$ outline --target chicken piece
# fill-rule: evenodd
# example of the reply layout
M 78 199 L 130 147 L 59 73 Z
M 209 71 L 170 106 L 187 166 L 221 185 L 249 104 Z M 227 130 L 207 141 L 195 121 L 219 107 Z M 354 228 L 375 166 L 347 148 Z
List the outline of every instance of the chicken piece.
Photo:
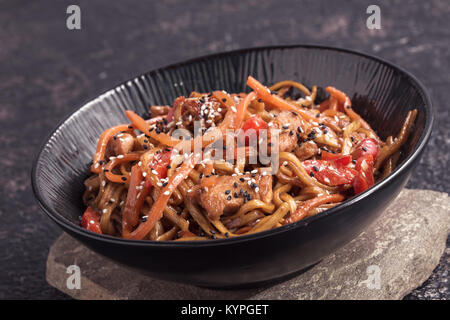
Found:
M 226 111 L 219 102 L 215 99 L 207 96 L 202 96 L 204 97 L 187 98 L 178 102 L 183 104 L 182 107 L 183 112 L 181 116 L 182 121 L 184 126 L 188 126 L 194 121 L 203 120 L 205 128 L 209 128 L 213 123 L 217 123 L 221 121 Z
M 312 141 L 307 141 L 296 147 L 294 151 L 296 155 L 300 161 L 303 161 L 312 157 L 318 153 L 319 149 L 316 143 Z
M 282 111 L 277 114 L 275 110 L 273 113 L 276 117 L 271 123 L 271 128 L 276 128 L 281 130 L 279 136 L 279 151 L 282 152 L 286 151 L 290 152 L 297 146 L 299 138 L 307 126 L 303 120 L 299 115 L 294 112 L 290 111 Z
M 150 113 L 152 118 L 155 117 L 167 115 L 171 109 L 171 107 L 169 106 L 151 106 L 150 109 Z
M 135 141 L 134 136 L 128 133 L 120 133 L 116 135 L 108 142 L 107 151 L 107 155 L 110 156 L 125 155 L 129 153 L 133 150 Z
M 268 175 L 253 174 L 254 178 L 251 174 L 238 176 L 214 176 L 202 179 L 200 185 L 196 186 L 191 195 L 196 198 L 201 206 L 206 210 L 209 218 L 216 221 L 222 214 L 230 214 L 236 211 L 245 203 L 253 199 L 258 199 L 267 203 L 271 201 L 273 196 L 272 191 L 272 177 Z M 205 186 L 206 179 L 213 179 L 213 183 L 208 182 L 209 187 Z
M 315 142 L 321 145 L 325 145 L 328 149 L 335 150 L 340 149 L 341 147 L 340 139 L 337 135 L 331 128 L 326 126 L 322 124 L 319 128 L 314 128 L 315 132 L 314 139 Z

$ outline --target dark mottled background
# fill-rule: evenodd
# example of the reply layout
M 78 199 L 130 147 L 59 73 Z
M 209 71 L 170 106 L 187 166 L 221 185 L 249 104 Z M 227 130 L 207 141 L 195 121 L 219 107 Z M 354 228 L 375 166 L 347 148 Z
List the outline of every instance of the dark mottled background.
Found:
M 0 179 L 1 200 L 0 207 L 0 298 L 69 298 L 45 283 L 45 264 L 49 246 L 62 231 L 40 212 L 31 192 L 30 177 L 31 162 L 44 138 L 63 117 L 84 103 L 117 84 L 151 69 L 201 55 L 246 47 L 281 44 L 312 43 L 345 47 L 374 54 L 398 64 L 413 73 L 425 84 L 432 96 L 438 117 L 428 149 L 407 187 L 448 191 L 449 133 L 450 69 L 450 2 L 446 0 L 422 1 L 286 1 L 247 0 L 227 1 L 191 1 L 170 0 L 164 1 L 52 0 L 36 1 L 16 0 L 0 1 L 0 116 L 2 153 L 0 163 L 3 169 Z M 450 298 L 448 287 L 449 248 L 431 278 L 406 298 Z M 69 31 L 66 27 L 66 7 L 71 4 L 79 4 L 82 14 L 82 31 Z M 367 6 L 375 3 L 381 7 L 382 30 L 368 30 L 365 25 Z

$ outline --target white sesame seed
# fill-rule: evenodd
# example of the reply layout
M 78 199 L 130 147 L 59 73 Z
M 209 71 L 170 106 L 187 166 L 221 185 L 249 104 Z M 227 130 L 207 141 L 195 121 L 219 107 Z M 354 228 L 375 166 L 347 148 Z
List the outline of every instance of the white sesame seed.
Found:
M 165 195 L 169 195 L 170 193 L 170 191 L 168 190 L 163 193 Z
M 232 105 L 231 109 L 235 114 L 237 111 L 237 109 L 233 106 Z
M 117 158 L 120 159 L 124 158 L 124 155 L 118 155 Z

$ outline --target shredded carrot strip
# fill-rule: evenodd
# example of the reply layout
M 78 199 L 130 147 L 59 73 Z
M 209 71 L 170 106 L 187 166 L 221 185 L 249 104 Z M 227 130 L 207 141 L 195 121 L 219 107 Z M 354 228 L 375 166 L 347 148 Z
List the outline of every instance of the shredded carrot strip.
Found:
M 178 186 L 189 174 L 193 170 L 194 166 L 199 159 L 199 155 L 192 154 L 181 166 L 176 172 L 176 173 L 169 178 L 169 181 L 166 187 L 162 188 L 161 193 L 149 211 L 147 220 L 143 222 L 133 231 L 128 234 L 125 234 L 124 237 L 131 239 L 144 239 L 147 235 L 153 228 L 157 222 L 161 219 L 163 211 L 166 206 L 168 201 L 175 190 Z
M 343 201 L 345 197 L 340 194 L 332 194 L 328 195 L 319 196 L 307 201 L 293 214 L 289 218 L 285 219 L 284 224 L 292 223 L 299 221 L 307 216 L 308 212 L 316 207 L 326 203 L 334 203 L 338 202 Z
M 162 144 L 173 147 L 179 144 L 180 142 L 179 140 L 175 140 L 170 137 L 169 135 L 162 132 L 158 133 L 154 130 L 150 131 L 149 128 L 149 124 L 142 118 L 134 112 L 130 110 L 126 110 L 126 115 L 133 125 L 135 127 L 142 132 L 154 139 L 158 141 Z
M 328 99 L 324 100 L 321 104 L 320 102 L 319 108 L 319 111 L 322 112 L 326 110 L 328 110 L 330 103 L 330 99 Z
M 214 91 L 212 94 L 212 96 L 216 98 L 222 105 L 228 109 L 232 106 L 236 105 L 235 104 L 235 103 L 231 96 L 227 93 L 223 91 Z
M 326 87 L 326 91 L 328 91 L 332 97 L 335 97 L 339 102 L 343 104 L 343 108 L 345 112 L 353 121 L 358 120 L 359 120 L 362 127 L 366 129 L 371 131 L 377 139 L 379 141 L 381 141 L 377 134 L 375 132 L 365 120 L 357 113 L 353 110 L 351 101 L 349 97 L 343 92 L 333 87 L 329 86 L 330 87 Z
M 315 116 L 311 114 L 307 111 L 290 103 L 284 99 L 279 97 L 278 95 L 273 95 L 267 87 L 262 84 L 253 77 L 249 76 L 247 81 L 247 85 L 253 89 L 257 94 L 264 102 L 277 108 L 283 110 L 294 111 L 298 113 L 306 119 L 309 120 L 315 120 Z
M 143 180 L 142 171 L 138 165 L 134 165 L 131 169 L 130 185 L 129 186 L 125 206 L 123 211 L 122 220 L 122 234 L 126 234 L 130 232 L 131 228 L 138 223 L 139 215 L 139 209 L 137 205 L 139 192 L 143 192 L 139 188 Z
M 337 99 L 333 96 L 331 96 L 330 99 L 329 109 L 332 110 L 337 111 L 338 107 L 338 103 Z
M 98 165 L 99 162 L 104 160 L 107 146 L 110 139 L 116 134 L 123 131 L 129 131 L 134 129 L 132 128 L 130 129 L 128 124 L 122 124 L 108 129 L 103 132 L 100 137 L 97 146 L 96 152 L 94 155 L 93 164 L 91 167 L 91 172 L 96 173 L 100 173 L 102 169 L 100 165 Z
M 119 158 L 117 157 L 114 159 L 108 162 L 104 169 L 105 169 L 105 175 L 107 179 L 113 182 L 120 183 L 124 183 L 128 181 L 128 176 L 124 175 L 113 174 L 112 169 L 117 165 L 121 163 L 133 161 L 136 161 L 140 159 L 140 154 L 135 153 L 131 153 Z

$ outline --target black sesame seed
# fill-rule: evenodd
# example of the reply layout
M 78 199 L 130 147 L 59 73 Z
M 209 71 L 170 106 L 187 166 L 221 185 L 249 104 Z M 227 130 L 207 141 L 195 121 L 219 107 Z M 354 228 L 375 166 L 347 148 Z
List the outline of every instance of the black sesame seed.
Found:
M 231 190 L 227 190 L 226 189 L 225 194 L 229 195 L 227 194 L 230 194 Z
M 226 98 L 222 98 L 222 101 L 225 102 L 228 100 Z
M 234 182 L 233 185 L 236 189 L 238 187 L 238 183 L 236 182 Z
M 268 146 L 273 146 L 273 144 L 274 143 L 270 142 L 269 141 Z
M 122 181 L 126 181 L 128 179 L 125 177 L 121 177 Z
M 364 145 L 362 148 L 363 151 L 367 151 L 367 149 Z
M 316 117 L 318 118 L 322 115 L 319 113 L 315 115 L 317 116 Z
M 229 201 L 233 198 L 232 197 L 231 195 L 227 197 L 228 202 Z
M 317 171 L 315 172 L 319 171 L 319 168 L 317 166 L 313 166 L 314 171 Z
M 233 196 L 235 197 L 233 198 L 238 198 L 240 196 L 235 192 Z
M 224 236 L 228 238 L 229 237 L 229 233 L 227 231 L 224 235 L 226 235 Z
M 314 174 L 311 170 L 310 175 L 312 177 L 314 177 Z
M 242 182 L 246 181 L 245 180 L 245 179 L 241 177 L 239 180 Z
M 171 165 L 167 165 L 166 167 L 167 169 L 171 169 Z
M 142 217 L 141 221 L 144 222 L 146 222 L 148 217 Z

